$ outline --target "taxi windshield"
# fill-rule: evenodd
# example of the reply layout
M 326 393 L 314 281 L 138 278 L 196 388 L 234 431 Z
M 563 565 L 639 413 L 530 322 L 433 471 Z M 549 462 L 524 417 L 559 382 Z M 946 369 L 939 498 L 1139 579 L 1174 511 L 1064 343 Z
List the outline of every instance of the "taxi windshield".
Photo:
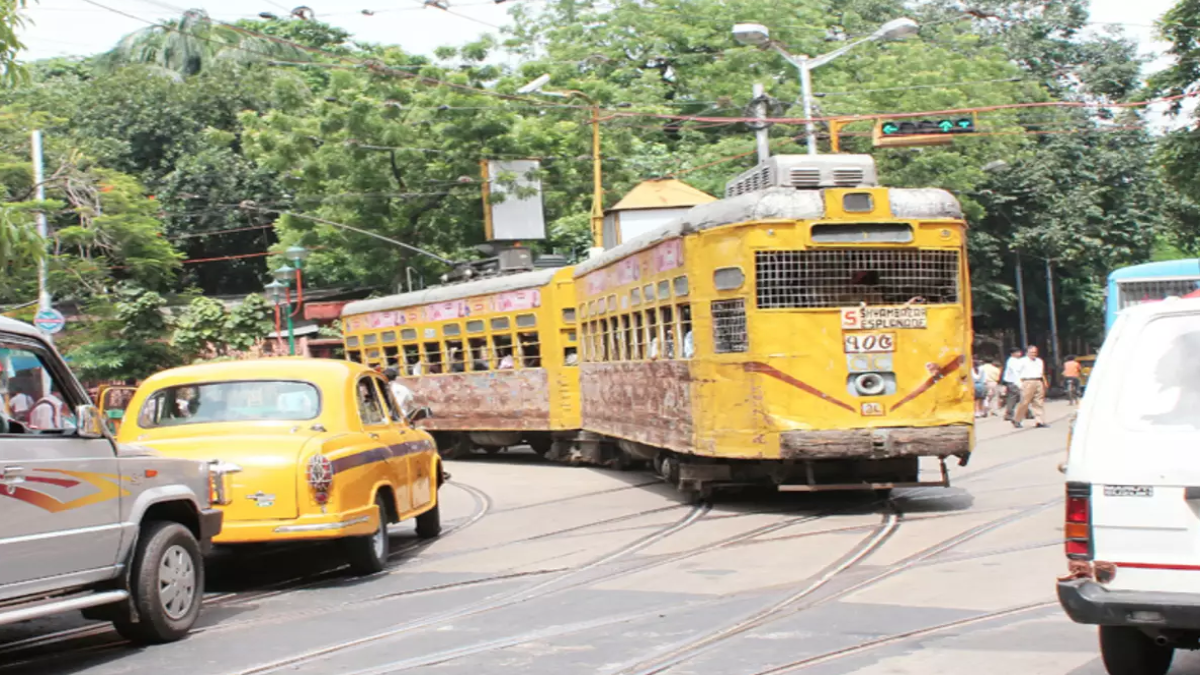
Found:
M 191 424 L 242 421 L 296 421 L 314 419 L 320 412 L 320 394 L 313 384 L 290 381 L 238 381 L 181 385 L 158 390 L 145 401 L 138 416 L 138 425 L 143 428 L 165 427 Z

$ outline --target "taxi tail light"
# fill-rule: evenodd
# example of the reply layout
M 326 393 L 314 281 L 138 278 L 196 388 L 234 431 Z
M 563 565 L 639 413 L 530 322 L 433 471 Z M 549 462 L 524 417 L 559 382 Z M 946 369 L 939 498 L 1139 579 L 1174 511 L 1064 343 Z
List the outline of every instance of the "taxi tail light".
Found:
M 1091 560 L 1093 556 L 1091 536 L 1091 513 L 1090 502 L 1091 488 L 1090 484 L 1070 482 L 1066 487 L 1066 508 L 1064 529 L 1065 551 L 1068 558 L 1074 560 Z
M 328 502 L 330 490 L 335 473 L 335 469 L 331 461 L 322 454 L 316 454 L 309 461 L 306 468 L 306 478 L 310 487 L 314 492 L 317 503 L 322 505 Z
M 242 471 L 240 466 L 218 460 L 213 460 L 208 463 L 210 504 L 223 506 L 232 503 L 231 476 Z

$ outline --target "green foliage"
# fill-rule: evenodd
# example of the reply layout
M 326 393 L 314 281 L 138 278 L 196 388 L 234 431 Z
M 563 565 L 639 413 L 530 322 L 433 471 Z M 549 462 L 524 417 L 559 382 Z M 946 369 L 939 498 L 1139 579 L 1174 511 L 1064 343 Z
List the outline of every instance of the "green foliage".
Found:
M 0 206 L 0 275 L 6 276 L 17 273 L 43 259 L 46 255 L 46 243 L 38 233 L 34 222 L 25 213 L 13 208 Z
M 24 46 L 20 40 L 19 31 L 25 24 L 25 20 L 19 11 L 28 6 L 24 0 L 0 0 L 0 84 L 7 86 L 12 86 L 20 84 L 26 81 L 27 70 L 17 60 L 17 56 Z
M 195 297 L 175 322 L 172 344 L 187 360 L 228 357 L 234 352 L 245 351 L 257 344 L 270 330 L 271 308 L 261 296 L 255 294 L 248 297 L 231 312 L 222 302 L 206 297 Z
M 179 365 L 181 361 L 178 353 L 168 342 L 171 326 L 168 316 L 163 312 L 167 301 L 159 294 L 123 284 L 109 296 L 95 299 L 87 308 L 87 314 L 95 318 L 91 324 L 71 335 L 63 345 L 75 371 L 86 381 L 141 379 L 161 370 Z

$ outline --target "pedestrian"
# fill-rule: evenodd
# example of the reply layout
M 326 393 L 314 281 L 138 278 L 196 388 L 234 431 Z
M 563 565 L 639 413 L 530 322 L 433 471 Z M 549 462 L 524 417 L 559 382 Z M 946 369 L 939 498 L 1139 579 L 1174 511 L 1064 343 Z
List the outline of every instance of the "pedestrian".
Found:
M 8 406 L 13 418 L 17 421 L 25 425 L 28 421 L 30 413 L 35 403 L 35 399 L 26 392 L 23 387 L 18 388 L 14 386 L 15 393 L 8 402 Z M 10 383 L 15 384 L 14 380 L 10 380 Z
M 398 380 L 399 372 L 397 368 L 393 367 L 389 367 L 384 370 L 384 375 L 388 382 L 388 387 L 396 404 L 400 408 L 400 412 L 407 418 L 410 414 L 413 408 L 414 396 L 411 390 L 405 386 Z
M 1005 411 L 1004 420 L 1009 421 L 1014 419 L 1015 410 L 1020 400 L 1020 384 L 1019 373 L 1024 357 L 1024 351 L 1018 348 L 1012 350 L 1004 368 L 1001 380 L 1005 390 Z
M 982 363 L 980 359 L 976 358 L 973 362 L 973 366 L 972 371 L 974 387 L 975 419 L 986 417 L 984 406 L 986 395 L 986 388 L 985 377 L 982 368 Z
M 1075 355 L 1069 355 L 1064 363 L 1062 373 L 1064 379 L 1069 405 L 1073 406 L 1077 404 L 1081 389 L 1081 365 L 1076 359 Z
M 1019 375 L 1021 386 L 1021 399 L 1012 422 L 1015 428 L 1022 428 L 1022 421 L 1031 409 L 1038 428 L 1044 428 L 1050 426 L 1045 423 L 1044 412 L 1044 402 L 1047 385 L 1045 374 L 1045 362 L 1038 357 L 1039 352 L 1037 346 L 1029 346 L 1026 352 L 1027 356 L 1021 361 Z
M 985 417 L 988 416 L 998 414 L 999 404 L 1001 371 L 998 361 L 993 360 L 989 362 L 985 362 L 982 368 L 984 374 L 985 388 L 985 402 L 984 407 Z
M 29 414 L 29 428 L 36 430 L 64 430 L 66 418 L 69 414 L 66 404 L 52 388 L 45 396 L 35 403 Z

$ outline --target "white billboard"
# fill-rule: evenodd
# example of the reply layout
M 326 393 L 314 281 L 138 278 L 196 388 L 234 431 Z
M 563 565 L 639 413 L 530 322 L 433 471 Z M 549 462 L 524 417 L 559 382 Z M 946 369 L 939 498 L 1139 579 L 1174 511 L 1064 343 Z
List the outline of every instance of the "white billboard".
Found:
M 484 183 L 483 192 L 486 236 L 488 241 L 528 241 L 545 239 L 545 227 L 540 179 L 536 176 L 541 164 L 535 160 L 485 160 L 482 164 Z

